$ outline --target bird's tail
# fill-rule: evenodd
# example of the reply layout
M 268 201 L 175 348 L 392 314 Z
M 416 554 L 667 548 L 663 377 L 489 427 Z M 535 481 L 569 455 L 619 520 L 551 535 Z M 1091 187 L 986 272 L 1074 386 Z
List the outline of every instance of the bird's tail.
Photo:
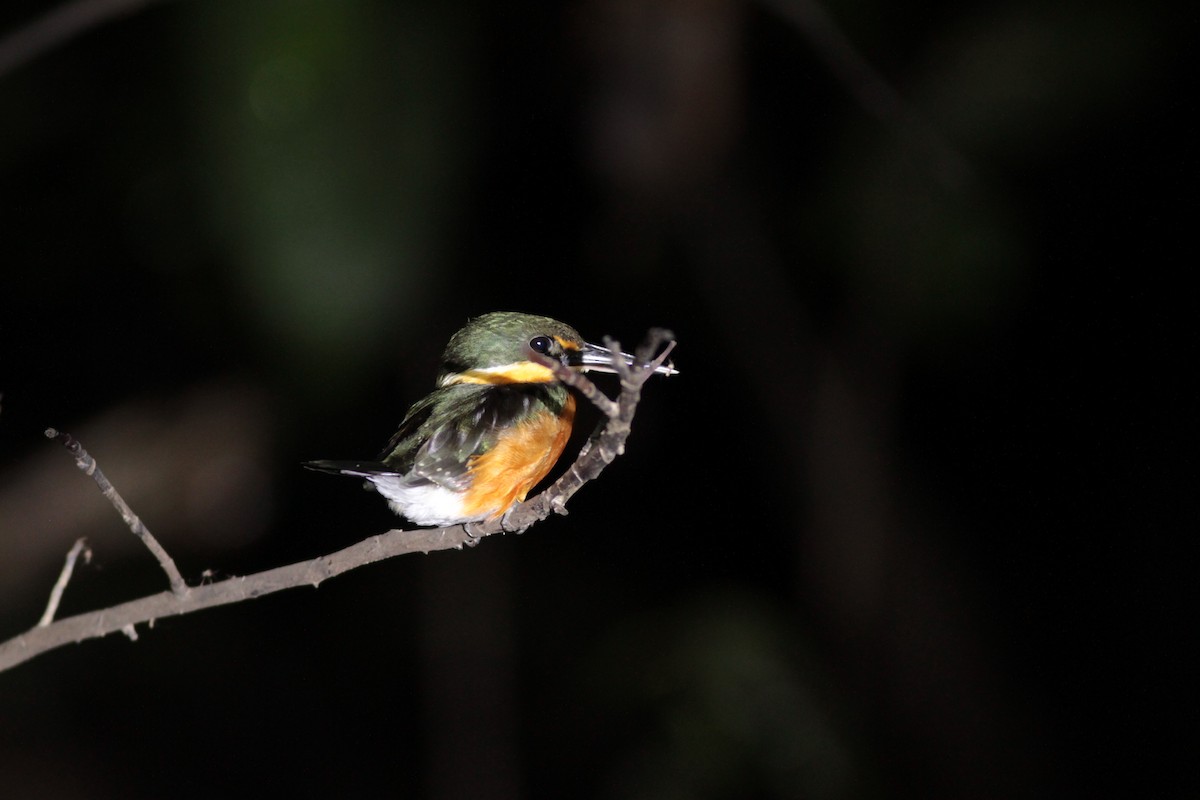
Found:
M 382 475 L 394 475 L 398 474 L 395 469 L 379 461 L 351 461 L 329 460 L 316 460 L 301 463 L 303 467 L 314 471 L 363 477 L 368 477 Z

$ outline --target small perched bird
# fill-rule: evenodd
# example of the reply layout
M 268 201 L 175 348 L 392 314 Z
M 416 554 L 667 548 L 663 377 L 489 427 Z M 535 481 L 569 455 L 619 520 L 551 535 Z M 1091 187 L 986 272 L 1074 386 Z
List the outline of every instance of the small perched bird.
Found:
M 525 498 L 530 489 L 547 475 L 569 440 L 575 413 L 575 398 L 552 370 L 530 358 L 536 352 L 574 369 L 613 372 L 613 351 L 584 341 L 574 329 L 552 318 L 513 312 L 493 312 L 474 319 L 452 336 L 442 357 L 436 389 L 409 409 L 399 428 L 376 461 L 310 461 L 304 465 L 310 469 L 365 478 L 387 499 L 392 510 L 416 524 L 443 526 L 498 517 Z M 659 374 L 676 374 L 670 365 L 656 367 Z M 619 357 L 632 365 L 634 357 L 620 352 Z

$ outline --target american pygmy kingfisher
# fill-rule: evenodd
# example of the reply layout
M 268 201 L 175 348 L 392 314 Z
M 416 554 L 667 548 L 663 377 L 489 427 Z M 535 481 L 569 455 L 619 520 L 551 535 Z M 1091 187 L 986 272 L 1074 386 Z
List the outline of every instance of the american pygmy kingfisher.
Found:
M 399 428 L 376 461 L 311 461 L 304 465 L 314 470 L 363 477 L 388 500 L 392 510 L 417 524 L 441 526 L 498 517 L 525 498 L 530 489 L 547 475 L 569 440 L 575 414 L 575 397 L 550 369 L 530 358 L 536 352 L 574 369 L 614 372 L 612 350 L 585 342 L 573 328 L 552 318 L 512 312 L 493 312 L 474 319 L 452 336 L 443 354 L 436 389 L 409 409 Z M 656 373 L 675 374 L 670 365 L 657 366 Z M 634 357 L 620 352 L 617 357 L 632 365 Z

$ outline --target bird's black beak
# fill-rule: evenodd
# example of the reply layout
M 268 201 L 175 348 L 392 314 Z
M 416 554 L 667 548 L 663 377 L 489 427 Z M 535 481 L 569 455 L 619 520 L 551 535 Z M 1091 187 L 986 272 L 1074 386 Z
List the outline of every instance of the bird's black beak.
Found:
M 568 357 L 569 365 L 584 371 L 617 372 L 613 366 L 614 352 L 608 348 L 586 342 L 579 351 L 570 353 Z M 674 375 L 679 373 L 670 361 L 655 368 L 653 373 L 665 375 Z M 616 355 L 628 365 L 633 365 L 636 357 L 623 352 Z

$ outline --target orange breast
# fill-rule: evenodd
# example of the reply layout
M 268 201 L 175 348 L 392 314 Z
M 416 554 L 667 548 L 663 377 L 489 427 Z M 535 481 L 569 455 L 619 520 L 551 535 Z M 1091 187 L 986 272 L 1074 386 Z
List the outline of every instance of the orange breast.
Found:
M 516 426 L 505 434 L 489 452 L 471 458 L 470 462 L 471 486 L 463 498 L 463 515 L 489 514 L 493 517 L 499 516 L 515 504 L 524 500 L 529 490 L 545 477 L 561 454 L 570 436 L 575 410 L 575 397 L 569 394 L 560 414 L 540 414 Z

